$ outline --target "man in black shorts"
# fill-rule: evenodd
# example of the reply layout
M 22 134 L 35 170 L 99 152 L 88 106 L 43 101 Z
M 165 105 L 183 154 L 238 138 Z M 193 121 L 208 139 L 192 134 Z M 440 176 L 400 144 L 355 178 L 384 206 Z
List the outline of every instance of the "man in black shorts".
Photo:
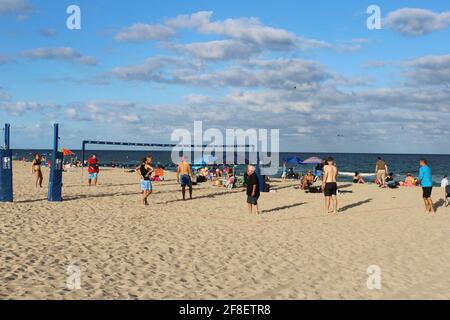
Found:
M 337 214 L 338 210 L 337 195 L 337 182 L 338 170 L 334 163 L 334 159 L 330 157 L 326 160 L 326 164 L 324 167 L 323 187 L 325 198 L 325 208 L 327 213 Z M 330 203 L 331 197 L 333 200 L 334 209 L 330 211 Z
M 255 209 L 255 213 L 258 215 L 260 214 L 258 205 L 258 201 L 260 194 L 259 185 L 259 181 L 257 175 L 255 171 L 255 167 L 250 165 L 247 169 L 248 178 L 247 183 L 247 201 L 249 213 L 251 214 L 253 213 L 253 209 Z

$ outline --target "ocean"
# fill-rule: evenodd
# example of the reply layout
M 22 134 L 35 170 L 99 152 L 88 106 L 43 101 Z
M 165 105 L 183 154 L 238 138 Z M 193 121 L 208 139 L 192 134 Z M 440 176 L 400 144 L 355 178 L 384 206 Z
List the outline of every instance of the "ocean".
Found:
M 423 157 L 427 159 L 432 170 L 434 183 L 439 184 L 443 176 L 450 174 L 450 155 L 428 155 L 402 154 L 368 154 L 346 153 L 287 153 L 283 152 L 279 154 L 280 162 L 280 167 L 279 174 L 281 174 L 281 168 L 284 159 L 296 156 L 302 159 L 306 159 L 313 156 L 324 158 L 331 156 L 334 158 L 339 169 L 341 181 L 350 181 L 353 174 L 357 171 L 364 176 L 367 181 L 372 182 L 374 178 L 375 163 L 379 155 L 388 163 L 389 171 L 394 173 L 397 181 L 404 180 L 406 174 L 410 173 L 417 177 L 419 166 L 419 160 Z M 126 150 L 88 150 L 86 156 L 95 153 L 102 165 L 108 165 L 112 163 L 118 165 L 133 166 L 137 164 L 142 157 L 150 153 L 153 155 L 155 164 L 162 164 L 170 169 L 173 165 L 171 165 L 171 153 L 168 151 L 144 151 L 134 150 L 130 151 Z M 12 151 L 14 159 L 20 159 L 24 158 L 30 161 L 33 153 L 37 152 L 41 154 L 50 154 L 52 150 L 19 150 L 17 149 Z M 315 167 L 311 165 L 294 166 L 294 171 L 303 173 Z M 81 158 L 81 150 L 72 150 L 80 160 Z

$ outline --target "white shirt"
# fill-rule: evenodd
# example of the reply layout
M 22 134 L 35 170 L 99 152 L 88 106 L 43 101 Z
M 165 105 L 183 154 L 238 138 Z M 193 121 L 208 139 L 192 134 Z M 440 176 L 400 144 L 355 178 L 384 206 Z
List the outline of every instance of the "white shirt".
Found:
M 446 178 L 445 178 L 441 180 L 441 187 L 444 188 L 448 186 L 449 184 L 449 180 Z

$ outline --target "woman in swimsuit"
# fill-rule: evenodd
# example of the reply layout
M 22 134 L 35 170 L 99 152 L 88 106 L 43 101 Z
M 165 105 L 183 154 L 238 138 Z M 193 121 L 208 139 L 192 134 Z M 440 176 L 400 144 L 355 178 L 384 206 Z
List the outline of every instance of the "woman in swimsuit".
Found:
M 360 172 L 355 172 L 355 175 L 353 177 L 353 183 L 358 184 L 365 184 L 365 181 L 359 173 Z
M 41 189 L 42 188 L 43 176 L 41 169 L 42 160 L 39 154 L 35 154 L 32 163 L 32 174 L 34 174 L 36 178 L 36 182 L 35 183 L 37 189 L 38 185 Z

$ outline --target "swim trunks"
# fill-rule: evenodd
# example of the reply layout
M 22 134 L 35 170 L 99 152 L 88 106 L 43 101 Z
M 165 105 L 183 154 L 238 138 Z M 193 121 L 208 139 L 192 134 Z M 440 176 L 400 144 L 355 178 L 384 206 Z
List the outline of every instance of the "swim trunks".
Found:
M 181 187 L 187 187 L 185 186 L 192 187 L 192 181 L 190 176 L 188 175 L 181 175 L 180 177 L 180 181 Z
M 423 198 L 427 198 L 425 199 L 431 198 L 432 191 L 432 187 L 425 187 L 421 188 L 423 189 Z
M 98 173 L 89 173 L 88 179 L 90 180 L 94 180 L 97 179 L 98 175 Z
M 255 197 L 249 196 L 247 198 L 247 202 L 248 204 L 257 205 L 258 203 L 258 201 L 259 197 Z
M 333 182 L 335 183 L 326 183 L 324 189 L 324 194 L 326 197 L 335 196 L 337 195 L 337 183 Z

